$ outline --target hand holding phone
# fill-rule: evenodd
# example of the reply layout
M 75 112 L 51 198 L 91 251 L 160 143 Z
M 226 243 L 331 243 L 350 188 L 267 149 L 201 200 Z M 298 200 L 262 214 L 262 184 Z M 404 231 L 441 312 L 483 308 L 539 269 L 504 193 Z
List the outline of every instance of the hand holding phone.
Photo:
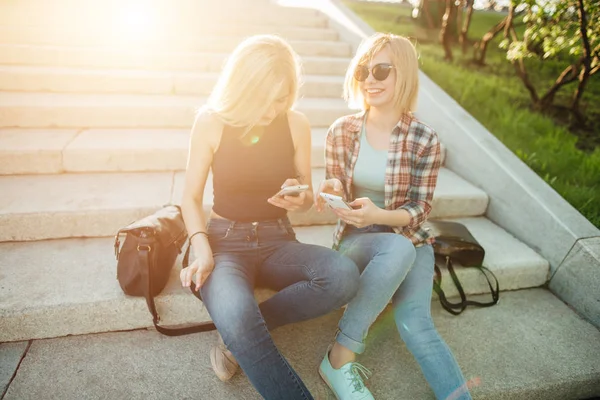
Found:
M 298 196 L 303 192 L 309 189 L 309 185 L 304 184 L 306 185 L 297 185 L 287 186 L 283 187 L 280 191 L 273 196 L 273 197 L 294 196 Z
M 330 207 L 335 208 L 339 208 L 352 211 L 354 209 L 346 202 L 345 202 L 341 196 L 334 195 L 327 193 L 322 192 L 318 194 L 326 201 L 326 202 Z

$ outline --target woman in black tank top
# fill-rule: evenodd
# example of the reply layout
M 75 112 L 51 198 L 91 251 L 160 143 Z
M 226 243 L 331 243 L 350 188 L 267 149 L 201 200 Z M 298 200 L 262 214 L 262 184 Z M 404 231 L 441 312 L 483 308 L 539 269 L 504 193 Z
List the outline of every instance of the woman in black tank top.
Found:
M 304 115 L 291 109 L 297 97 L 299 69 L 298 59 L 288 43 L 277 37 L 262 35 L 248 38 L 235 49 L 224 68 L 206 106 L 200 110 L 192 129 L 182 204 L 182 211 L 196 260 L 180 274 L 182 286 L 199 288 L 204 303 L 222 338 L 210 351 L 210 362 L 217 376 L 224 381 L 231 378 L 239 365 L 258 392 L 266 399 L 312 399 L 311 395 L 303 382 L 274 345 L 270 333 L 272 329 L 290 323 L 318 317 L 344 305 L 356 294 L 359 278 L 358 269 L 351 260 L 328 248 L 298 242 L 287 215 L 288 211 L 300 212 L 309 209 L 312 203 L 311 152 L 310 125 Z M 205 185 L 212 168 L 213 205 L 208 222 L 205 217 L 204 202 Z M 259 305 L 254 298 L 255 286 L 267 287 L 278 292 Z M 281 188 L 300 184 L 308 185 L 308 189 L 297 196 L 277 196 Z

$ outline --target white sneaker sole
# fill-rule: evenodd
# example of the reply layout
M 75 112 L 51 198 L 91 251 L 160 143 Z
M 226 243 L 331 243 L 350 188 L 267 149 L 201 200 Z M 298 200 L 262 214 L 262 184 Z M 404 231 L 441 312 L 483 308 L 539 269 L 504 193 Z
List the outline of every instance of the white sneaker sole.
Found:
M 334 395 L 337 400 L 341 400 L 338 396 L 330 383 L 324 374 L 322 373 L 321 368 L 318 368 L 319 375 L 329 388 Z

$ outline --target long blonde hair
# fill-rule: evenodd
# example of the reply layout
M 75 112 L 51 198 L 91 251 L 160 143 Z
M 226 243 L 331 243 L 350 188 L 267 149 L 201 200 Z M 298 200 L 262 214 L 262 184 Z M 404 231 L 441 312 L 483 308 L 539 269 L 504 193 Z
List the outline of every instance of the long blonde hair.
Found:
M 287 88 L 289 95 L 284 110 L 290 110 L 296 100 L 298 91 L 301 69 L 299 58 L 288 43 L 280 37 L 273 35 L 256 35 L 246 39 L 238 45 L 228 59 L 208 100 L 206 108 L 217 115 L 223 122 L 229 125 L 239 127 L 252 127 L 264 116 L 280 94 Z
M 416 108 L 419 83 L 418 72 L 418 57 L 415 47 L 407 38 L 392 34 L 376 33 L 362 41 L 346 72 L 344 87 L 344 98 L 351 107 L 360 107 L 364 110 L 368 110 L 369 106 L 366 102 L 360 90 L 359 83 L 354 77 L 354 72 L 358 65 L 368 64 L 375 55 L 386 47 L 390 50 L 391 59 L 396 75 L 396 81 L 394 91 L 394 107 L 402 112 L 413 112 Z

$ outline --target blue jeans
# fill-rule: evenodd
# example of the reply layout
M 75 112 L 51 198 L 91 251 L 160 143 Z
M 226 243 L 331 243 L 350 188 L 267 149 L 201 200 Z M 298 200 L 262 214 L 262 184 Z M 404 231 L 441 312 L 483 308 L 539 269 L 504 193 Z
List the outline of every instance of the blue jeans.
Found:
M 269 331 L 282 325 L 318 317 L 344 305 L 355 295 L 358 288 L 359 274 L 355 264 L 349 259 L 330 249 L 320 246 L 298 243 L 288 218 L 271 221 L 251 223 L 243 223 L 220 219 L 210 219 L 208 226 L 209 240 L 214 256 L 215 268 L 201 289 L 201 295 L 209 313 L 225 343 L 256 390 L 266 399 L 313 399 L 301 379 L 274 345 Z M 279 292 L 258 306 L 254 296 L 254 286 L 266 287 Z
M 350 302 L 339 325 L 339 330 L 336 340 L 341 344 L 356 353 L 362 353 L 364 349 L 364 340 L 372 323 L 392 299 L 395 321 L 401 337 L 408 349 L 414 356 L 437 399 L 445 399 L 449 397 L 455 400 L 466 400 L 471 398 L 461 371 L 452 353 L 435 328 L 431 316 L 431 303 L 434 269 L 434 253 L 431 245 L 426 245 L 415 248 L 409 240 L 402 236 L 392 232 L 389 226 L 372 225 L 361 229 L 351 228 L 341 243 L 340 252 L 353 260 L 361 272 L 360 285 L 357 296 Z

